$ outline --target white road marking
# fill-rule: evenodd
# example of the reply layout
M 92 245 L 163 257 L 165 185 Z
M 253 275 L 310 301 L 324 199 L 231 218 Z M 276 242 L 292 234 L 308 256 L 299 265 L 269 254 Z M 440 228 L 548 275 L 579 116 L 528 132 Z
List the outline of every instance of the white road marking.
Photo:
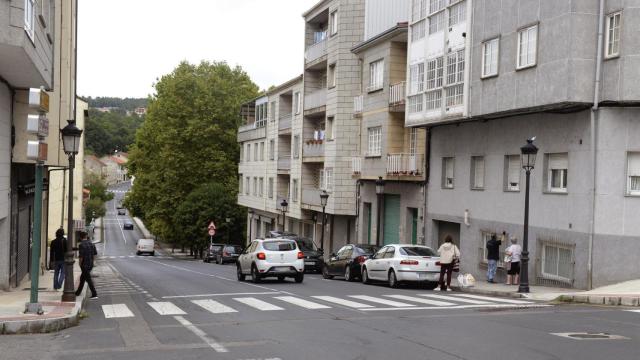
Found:
M 440 295 L 430 294 L 419 294 L 419 296 L 429 297 L 432 298 L 445 300 L 454 301 L 462 303 L 474 304 L 479 305 L 490 304 L 490 302 L 484 301 L 467 299 L 451 296 Z
M 467 294 L 456 294 L 455 297 L 464 297 L 474 299 L 491 301 L 492 302 L 499 302 L 511 304 L 531 304 L 533 303 L 529 301 L 517 300 L 511 299 L 497 298 L 482 296 Z
M 383 299 L 365 295 L 350 295 L 349 297 L 355 298 L 361 300 L 377 303 L 390 306 L 399 307 L 412 307 L 417 305 L 412 304 Z
M 206 343 L 217 352 L 229 352 L 225 347 L 218 343 L 213 339 L 208 336 L 205 332 L 198 328 L 187 320 L 180 316 L 174 316 L 175 319 Z
M 192 304 L 193 303 L 201 307 L 210 312 L 215 314 L 224 313 L 233 313 L 238 311 L 236 310 L 213 300 L 208 299 L 206 300 L 192 300 Z
M 540 304 L 521 305 L 509 304 L 489 304 L 487 305 L 468 305 L 446 306 L 436 307 L 438 306 L 428 307 L 404 307 L 380 308 L 360 309 L 363 311 L 386 311 L 415 310 L 456 309 L 488 308 L 496 308 L 519 309 L 541 308 L 550 307 L 554 305 Z
M 344 299 L 334 297 L 330 296 L 311 296 L 314 298 L 326 301 L 353 308 L 363 309 L 364 308 L 371 308 L 374 306 L 370 305 L 361 303 Z
M 431 300 L 415 297 L 402 295 L 387 295 L 385 296 L 390 297 L 401 300 L 411 301 L 424 304 L 430 305 L 441 306 L 451 306 L 456 305 L 455 303 L 447 302 L 443 301 Z
M 284 310 L 283 308 L 266 302 L 256 298 L 248 297 L 246 298 L 233 298 L 233 300 L 240 302 L 244 304 L 262 311 L 273 311 Z
M 115 318 L 134 317 L 134 315 L 129 309 L 126 304 L 113 304 L 109 305 L 102 305 L 102 309 L 105 316 L 105 318 Z
M 625 310 L 631 312 L 635 312 L 640 313 L 640 310 Z
M 185 315 L 186 313 L 178 307 L 172 303 L 170 302 L 148 302 L 149 305 L 161 315 Z
M 281 296 L 273 298 L 284 301 L 304 308 L 311 309 L 325 309 L 330 308 L 332 307 L 306 300 L 291 296 Z
M 232 293 L 226 293 L 204 294 L 185 295 L 165 296 L 161 297 L 164 299 L 180 298 L 199 297 L 204 297 L 227 296 L 231 296 L 254 295 L 271 295 L 284 293 L 276 291 L 277 292 L 254 292 Z

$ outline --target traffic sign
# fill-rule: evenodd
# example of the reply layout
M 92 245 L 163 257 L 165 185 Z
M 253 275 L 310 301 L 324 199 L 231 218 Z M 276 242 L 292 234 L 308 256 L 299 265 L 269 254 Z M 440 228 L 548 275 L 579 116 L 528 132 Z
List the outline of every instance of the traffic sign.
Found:
M 208 230 L 209 237 L 210 236 L 214 236 L 215 234 L 215 229 L 211 228 Z
M 208 233 L 210 236 L 214 236 L 215 234 L 216 227 L 213 221 L 212 220 L 208 226 Z

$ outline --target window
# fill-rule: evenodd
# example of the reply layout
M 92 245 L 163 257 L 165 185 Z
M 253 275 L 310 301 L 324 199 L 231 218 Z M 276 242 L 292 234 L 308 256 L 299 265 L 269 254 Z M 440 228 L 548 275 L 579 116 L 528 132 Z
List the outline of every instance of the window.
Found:
M 320 188 L 321 190 L 325 190 L 330 193 L 333 189 L 333 169 L 330 168 L 320 169 Z
M 410 66 L 410 82 L 409 91 L 411 95 L 416 94 L 424 91 L 424 63 L 415 64 Z
M 445 12 L 440 12 L 430 17 L 429 18 L 429 33 L 430 35 L 438 32 L 443 30 L 445 25 L 446 18 L 445 16 Z
M 330 21 L 331 31 L 331 35 L 333 35 L 337 34 L 338 30 L 338 10 L 334 11 L 330 14 Z
M 299 135 L 295 135 L 294 137 L 292 147 L 293 145 L 293 158 L 299 158 L 300 142 L 300 137 Z
M 418 113 L 423 111 L 423 95 L 421 94 L 417 94 L 419 95 L 408 96 L 408 109 L 409 113 Z
M 370 63 L 370 73 L 369 86 L 368 91 L 373 91 L 377 90 L 382 89 L 383 85 L 384 73 L 384 60 L 382 59 L 377 61 Z
M 454 157 L 444 157 L 442 163 L 442 187 L 448 189 L 454 189 Z
M 573 277 L 573 249 L 569 246 L 562 246 L 558 244 L 551 244 L 547 243 L 542 245 L 542 257 L 541 261 L 542 265 L 541 271 L 543 277 L 563 281 L 571 281 Z
M 619 55 L 620 32 L 620 28 L 621 12 L 618 12 L 607 16 L 606 23 L 606 36 L 605 40 L 606 58 L 614 57 Z
M 418 129 L 414 127 L 411 127 L 409 131 L 409 153 L 414 156 L 417 152 L 418 133 Z
M 427 90 L 432 90 L 443 86 L 443 64 L 444 60 L 443 57 L 439 57 L 439 58 L 427 61 L 427 76 L 426 78 Z
M 471 159 L 471 189 L 483 189 L 484 187 L 485 166 L 484 161 L 484 157 L 480 156 L 472 156 Z
M 270 177 L 268 180 L 268 196 L 271 200 L 273 198 L 274 194 L 274 178 Z
M 537 35 L 538 25 L 535 25 L 518 31 L 517 50 L 517 69 L 521 69 L 527 67 L 533 66 L 536 64 L 537 42 Z
M 334 133 L 333 129 L 334 125 L 334 118 L 333 116 L 329 116 L 326 121 L 325 128 L 325 132 L 323 137 L 323 139 L 325 135 L 328 141 L 334 139 Z
M 429 0 L 429 14 L 432 14 L 445 8 L 447 1 L 448 0 Z
M 442 105 L 442 91 L 440 90 L 434 90 L 436 91 L 431 91 L 426 93 L 426 109 L 429 110 L 433 110 L 440 109 Z
M 412 21 L 418 21 L 425 18 L 427 13 L 427 0 L 413 0 L 412 9 Z
M 332 88 L 336 86 L 336 71 L 335 73 L 336 68 L 336 64 L 330 64 L 328 68 L 328 88 Z
M 367 156 L 381 156 L 382 136 L 382 127 L 374 127 L 368 129 L 368 149 Z
M 246 177 L 245 180 L 245 195 L 249 195 L 250 193 L 250 177 Z
M 488 256 L 488 251 L 486 245 L 493 235 L 497 235 L 493 233 L 486 231 L 481 231 L 481 238 L 482 242 L 481 245 L 482 247 L 481 252 L 483 256 L 481 261 L 484 263 L 488 263 L 487 254 Z M 504 256 L 504 251 L 509 244 L 506 244 L 506 239 L 503 239 L 499 247 L 499 258 L 497 262 L 497 266 L 504 268 L 504 264 L 503 260 Z M 501 235 L 498 235 L 497 238 L 499 241 Z
M 521 159 L 520 155 L 505 155 L 506 180 L 505 187 L 505 191 L 519 191 L 520 178 L 521 172 Z
M 259 149 L 260 155 L 260 161 L 264 161 L 264 149 L 265 151 L 264 147 L 265 143 L 264 142 L 260 142 L 260 151 Z
M 463 104 L 464 96 L 463 92 L 464 92 L 463 84 L 459 84 L 451 87 L 447 87 L 446 92 L 446 106 L 449 107 L 455 106 Z
M 301 93 L 299 92 L 295 92 L 294 95 L 294 104 L 293 102 L 294 110 L 294 114 L 299 114 L 301 110 L 302 106 L 302 102 Z
M 291 201 L 295 204 L 298 200 L 298 181 L 297 179 L 293 179 L 292 182 L 292 197 Z
M 414 42 L 424 38 L 426 35 L 426 19 L 415 23 L 411 25 L 411 41 Z
M 275 121 L 276 117 L 276 103 L 275 101 L 271 101 L 269 109 L 270 109 L 270 121 Z
M 632 195 L 640 195 L 640 152 L 629 152 L 627 155 L 628 160 L 627 171 L 627 194 Z
M 567 192 L 568 159 L 568 154 L 563 153 L 561 154 L 548 154 L 548 191 L 553 192 Z
M 259 150 L 258 143 L 254 143 L 254 148 L 253 159 L 254 161 L 258 161 L 259 159 Z
M 258 179 L 257 177 L 253 177 L 253 196 L 257 196 L 258 192 Z
M 482 44 L 482 77 L 494 76 L 498 74 L 499 42 L 499 38 L 495 38 L 487 41 Z
M 244 180 L 242 174 L 239 174 L 239 194 L 242 195 L 243 193 L 243 182 Z
M 275 140 L 273 139 L 271 139 L 269 143 L 269 160 L 274 160 L 275 158 Z
M 259 197 L 263 197 L 264 189 L 264 178 L 262 177 L 259 178 L 258 195 Z
M 453 26 L 462 22 L 465 21 L 466 11 L 466 2 L 462 1 L 451 6 L 449 10 L 449 26 Z
M 243 162 L 244 156 L 244 145 L 241 145 L 240 147 L 239 162 Z
M 246 161 L 251 161 L 251 144 L 247 144 L 246 157 L 247 157 Z
M 464 49 L 463 49 L 447 54 L 447 76 L 446 80 L 447 86 L 445 93 L 446 99 L 446 107 L 461 105 L 464 99 L 464 70 L 465 64 L 464 53 Z
M 24 28 L 27 33 L 33 42 L 34 39 L 35 21 L 35 6 L 36 0 L 25 0 L 24 17 Z
M 262 127 L 266 126 L 268 111 L 267 106 L 268 108 L 268 103 L 264 103 L 256 105 L 255 113 L 256 119 L 256 127 Z

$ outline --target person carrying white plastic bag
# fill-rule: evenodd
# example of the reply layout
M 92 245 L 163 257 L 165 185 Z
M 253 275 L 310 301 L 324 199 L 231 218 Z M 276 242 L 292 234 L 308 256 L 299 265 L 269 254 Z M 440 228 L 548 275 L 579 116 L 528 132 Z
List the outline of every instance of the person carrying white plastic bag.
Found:
M 457 279 L 459 286 L 466 288 L 469 287 L 473 287 L 475 284 L 475 278 L 469 273 L 465 274 L 459 274 L 457 278 Z

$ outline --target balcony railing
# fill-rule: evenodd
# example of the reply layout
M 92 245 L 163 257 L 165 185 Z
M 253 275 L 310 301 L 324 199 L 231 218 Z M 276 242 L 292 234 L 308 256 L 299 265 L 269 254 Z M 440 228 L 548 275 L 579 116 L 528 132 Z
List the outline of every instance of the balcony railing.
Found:
M 352 173 L 355 175 L 360 175 L 362 170 L 362 158 L 360 157 L 353 157 L 352 160 Z
M 405 82 L 403 81 L 404 82 L 397 83 L 390 86 L 390 90 L 389 95 L 390 93 L 389 104 L 392 105 L 397 105 L 404 104 L 405 100 Z
M 305 52 L 305 62 L 308 63 L 313 61 L 327 54 L 327 42 L 326 38 L 323 39 L 308 47 Z
M 243 125 L 238 128 L 237 141 L 242 142 L 250 140 L 262 138 L 266 137 L 266 124 L 260 123 L 254 123 L 250 124 Z
M 313 109 L 325 105 L 326 105 L 326 89 L 320 89 L 305 95 L 304 102 L 304 110 Z
M 255 121 L 254 123 L 243 125 L 242 125 L 238 128 L 238 132 L 244 132 L 252 130 L 257 128 L 256 125 Z
M 387 157 L 387 174 L 395 176 L 419 176 L 423 174 L 424 158 L 424 154 L 389 154 Z
M 278 128 L 280 130 L 286 130 L 291 128 L 292 120 L 292 114 L 290 113 L 288 114 L 282 115 L 279 117 Z
M 282 156 L 278 158 L 278 162 L 277 167 L 278 170 L 290 170 L 291 166 L 291 159 L 290 155 L 285 155 L 287 156 Z
M 303 157 L 324 157 L 324 144 L 322 140 L 306 140 L 303 146 Z
M 320 197 L 321 191 L 320 189 L 310 188 L 303 188 L 302 191 L 302 203 L 307 205 L 320 206 L 321 206 Z
M 358 95 L 360 96 L 355 96 L 353 101 L 354 103 L 354 115 L 361 114 L 363 110 L 363 95 Z

